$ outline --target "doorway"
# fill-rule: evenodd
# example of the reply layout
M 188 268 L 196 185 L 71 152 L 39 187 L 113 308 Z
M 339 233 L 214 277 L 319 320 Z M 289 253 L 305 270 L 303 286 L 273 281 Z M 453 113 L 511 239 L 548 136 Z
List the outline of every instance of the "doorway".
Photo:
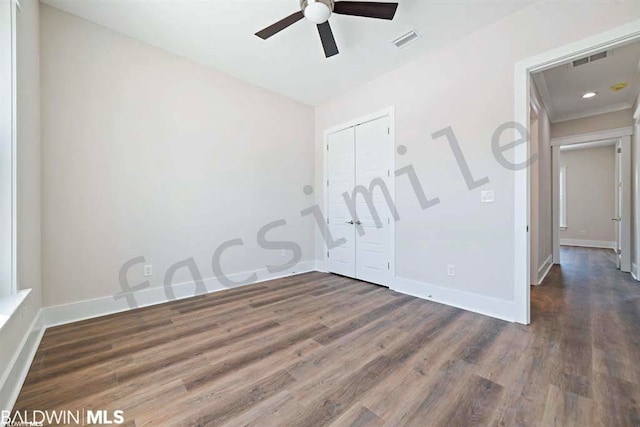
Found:
M 625 137 L 587 141 L 590 137 L 584 137 L 585 143 L 575 139 L 573 144 L 563 144 L 563 140 L 553 140 L 553 156 L 559 158 L 554 164 L 553 174 L 556 178 L 554 186 L 554 227 L 555 231 L 554 252 L 559 257 L 553 261 L 557 264 L 562 264 L 562 246 L 608 249 L 615 253 L 614 260 L 618 269 L 624 272 L 631 272 L 631 222 L 631 144 L 629 135 Z
M 395 190 L 393 120 L 393 109 L 381 112 L 337 127 L 325 132 L 325 179 L 327 187 L 325 203 L 328 228 L 332 242 L 325 242 L 327 271 L 360 280 L 389 287 L 395 275 Z
M 554 49 L 524 60 L 515 65 L 514 88 L 514 101 L 515 121 L 526 126 L 527 134 L 530 130 L 530 108 L 533 74 L 562 65 L 567 65 L 572 62 L 605 50 L 623 46 L 640 40 L 640 21 L 636 21 L 579 41 Z M 514 321 L 525 324 L 530 324 L 531 302 L 530 296 L 531 268 L 531 246 L 529 230 L 531 215 L 531 196 L 530 169 L 526 167 L 514 172 L 514 187 L 515 191 L 514 216 Z M 513 148 L 513 163 L 526 165 L 530 163 L 530 143 L 527 141 Z M 634 227 L 633 246 L 638 247 L 638 227 Z M 638 203 L 636 199 L 634 208 L 637 214 Z M 635 250 L 635 259 L 640 252 Z

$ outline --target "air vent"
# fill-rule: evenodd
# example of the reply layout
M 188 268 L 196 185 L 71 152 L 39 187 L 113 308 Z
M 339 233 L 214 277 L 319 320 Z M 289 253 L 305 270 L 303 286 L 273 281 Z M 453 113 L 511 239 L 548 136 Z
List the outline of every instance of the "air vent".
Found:
M 603 59 L 608 57 L 608 51 L 604 51 L 599 53 L 573 61 L 571 66 L 576 67 L 581 66 L 595 61 Z
M 419 39 L 420 35 L 416 32 L 412 30 L 396 39 L 391 42 L 397 47 L 400 48 L 406 47 L 409 44 Z

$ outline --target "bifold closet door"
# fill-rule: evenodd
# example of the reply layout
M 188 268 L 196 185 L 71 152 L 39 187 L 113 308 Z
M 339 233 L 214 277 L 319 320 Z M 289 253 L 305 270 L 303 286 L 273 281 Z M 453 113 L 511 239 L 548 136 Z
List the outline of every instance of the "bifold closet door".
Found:
M 343 244 L 334 248 L 329 248 L 328 271 L 350 277 L 356 277 L 355 243 L 355 230 L 353 218 L 343 197 L 343 193 L 351 194 L 355 185 L 355 128 L 349 128 L 328 136 L 328 169 L 328 211 L 329 228 L 334 240 L 345 239 Z
M 360 193 L 357 197 L 356 202 L 357 220 L 362 224 L 357 224 L 356 231 L 356 278 L 362 280 L 387 286 L 390 284 L 391 268 L 394 257 L 393 250 L 393 219 L 390 203 L 394 203 L 394 193 L 393 182 L 391 178 L 393 149 L 390 133 L 390 117 L 385 117 L 358 125 L 355 129 L 355 166 L 356 186 L 362 189 L 366 188 L 370 197 L 371 206 Z

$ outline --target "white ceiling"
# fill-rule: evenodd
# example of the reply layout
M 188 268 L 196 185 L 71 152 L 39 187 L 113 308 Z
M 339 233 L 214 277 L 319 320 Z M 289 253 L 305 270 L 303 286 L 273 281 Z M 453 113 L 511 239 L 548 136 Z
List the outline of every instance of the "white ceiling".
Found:
M 239 78 L 311 105 L 318 105 L 359 84 L 400 66 L 427 51 L 493 23 L 535 2 L 530 0 L 399 0 L 399 7 L 394 21 L 388 21 L 332 14 L 330 21 L 341 55 L 325 59 L 316 27 L 304 19 L 266 41 L 259 39 L 253 33 L 299 10 L 299 0 L 42 0 L 47 4 L 107 27 L 131 37 L 209 66 Z M 402 49 L 396 48 L 390 41 L 413 29 L 422 35 L 421 39 Z
M 558 122 L 608 112 L 632 108 L 640 90 L 640 43 L 633 43 L 609 51 L 606 58 L 575 67 L 570 64 L 559 66 L 534 75 L 534 79 L 553 122 Z M 625 81 L 628 86 L 623 90 L 617 92 L 611 91 L 611 86 Z M 583 100 L 582 95 L 592 91 L 597 93 L 596 97 Z

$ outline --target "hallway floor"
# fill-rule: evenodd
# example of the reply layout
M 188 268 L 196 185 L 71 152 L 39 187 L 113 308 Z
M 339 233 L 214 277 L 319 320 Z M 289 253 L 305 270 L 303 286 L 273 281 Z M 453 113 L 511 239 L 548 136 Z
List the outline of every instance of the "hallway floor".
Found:
M 532 288 L 532 322 L 530 328 L 532 340 L 527 351 L 529 355 L 526 369 L 530 369 L 530 383 L 522 386 L 519 392 L 530 395 L 547 393 L 547 400 L 533 399 L 527 403 L 529 410 L 522 409 L 520 420 L 530 418 L 523 414 L 543 414 L 544 425 L 577 425 L 640 426 L 640 283 L 635 281 L 630 274 L 616 270 L 614 251 L 609 250 L 572 247 L 562 247 L 561 266 L 553 266 L 542 286 Z M 522 398 L 513 396 L 522 405 Z M 511 391 L 518 393 L 518 386 Z

